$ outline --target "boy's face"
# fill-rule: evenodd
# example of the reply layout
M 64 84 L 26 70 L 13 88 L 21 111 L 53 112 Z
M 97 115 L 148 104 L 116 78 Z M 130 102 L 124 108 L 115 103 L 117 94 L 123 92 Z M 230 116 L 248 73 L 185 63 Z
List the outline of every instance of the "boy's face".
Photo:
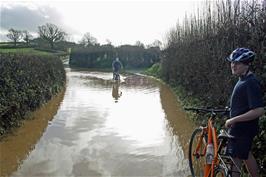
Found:
M 235 75 L 240 76 L 245 74 L 248 69 L 249 65 L 244 64 L 241 62 L 231 62 L 231 70 L 233 75 Z

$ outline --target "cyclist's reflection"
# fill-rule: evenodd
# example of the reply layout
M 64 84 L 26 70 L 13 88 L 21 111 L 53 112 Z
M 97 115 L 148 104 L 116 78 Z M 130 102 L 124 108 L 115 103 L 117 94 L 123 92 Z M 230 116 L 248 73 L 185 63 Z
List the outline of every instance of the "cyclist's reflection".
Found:
M 113 84 L 112 91 L 112 96 L 114 99 L 117 104 L 119 98 L 121 97 L 122 93 L 119 89 L 119 82 L 118 84 L 117 82 Z

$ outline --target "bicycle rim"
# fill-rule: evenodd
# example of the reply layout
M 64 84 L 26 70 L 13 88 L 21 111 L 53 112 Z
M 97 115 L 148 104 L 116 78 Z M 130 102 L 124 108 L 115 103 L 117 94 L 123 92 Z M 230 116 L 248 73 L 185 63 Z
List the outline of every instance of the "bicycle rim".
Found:
M 115 80 L 120 80 L 120 75 L 119 74 L 115 74 L 114 79 Z
M 228 176 L 225 169 L 220 167 L 220 168 L 215 169 L 214 175 L 215 173 L 214 177 L 227 177 Z
M 202 130 L 199 128 L 197 129 L 195 129 L 191 136 L 190 142 L 189 145 L 189 165 L 192 176 L 193 177 L 202 177 L 204 176 L 204 172 L 205 156 L 201 156 L 201 155 L 198 156 L 192 153 L 196 152 L 195 151 L 199 141 L 200 141 L 200 138 Z M 199 152 L 203 152 L 203 150 L 207 143 L 207 137 L 205 136 L 202 140 L 202 142 L 200 146 Z

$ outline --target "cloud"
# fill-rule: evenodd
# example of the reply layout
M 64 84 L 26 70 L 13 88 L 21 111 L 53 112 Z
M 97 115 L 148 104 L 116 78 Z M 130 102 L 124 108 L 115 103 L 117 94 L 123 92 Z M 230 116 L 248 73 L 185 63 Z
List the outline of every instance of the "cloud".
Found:
M 19 30 L 28 30 L 31 34 L 35 33 L 36 35 L 39 26 L 48 23 L 53 23 L 68 34 L 68 38 L 72 41 L 78 42 L 86 32 L 90 32 L 100 43 L 104 43 L 107 39 L 111 40 L 114 45 L 121 45 L 122 43 L 131 44 L 138 40 L 147 44 L 151 43 L 156 39 L 161 40 L 163 36 L 170 28 L 174 27 L 178 19 L 182 21 L 186 13 L 191 12 L 195 12 L 195 2 L 204 0 L 169 0 L 165 1 L 161 0 L 147 0 L 143 1 L 139 0 L 126 0 L 122 1 L 112 0 L 78 0 L 80 1 L 67 0 L 43 1 L 37 0 L 0 0 L 5 2 L 1 4 L 0 17 L 0 41 L 7 41 L 3 39 L 7 33 L 8 29 L 13 28 Z
M 56 25 L 64 31 L 68 32 L 69 31 L 74 31 L 72 29 L 64 24 L 63 23 L 63 18 L 61 14 L 56 10 L 56 8 L 46 5 L 41 5 L 43 6 L 38 5 L 22 3 L 20 4 L 15 4 L 13 3 L 9 4 L 5 3 L 7 4 L 1 5 L 1 12 L 0 16 L 1 20 L 0 33 L 0 40 L 5 42 L 7 38 L 5 37 L 7 33 L 8 29 L 13 28 L 17 30 L 26 30 L 30 32 L 30 33 L 34 33 L 36 34 L 38 27 L 47 23 L 52 23 Z
M 47 6 L 32 8 L 28 7 L 24 5 L 11 5 L 9 6 L 2 6 L 1 9 L 1 28 L 5 29 L 14 28 L 20 30 L 37 31 L 37 27 L 44 24 L 49 22 L 50 23 L 60 24 L 60 20 L 61 18 L 60 14 L 55 11 L 57 10 L 51 7 Z

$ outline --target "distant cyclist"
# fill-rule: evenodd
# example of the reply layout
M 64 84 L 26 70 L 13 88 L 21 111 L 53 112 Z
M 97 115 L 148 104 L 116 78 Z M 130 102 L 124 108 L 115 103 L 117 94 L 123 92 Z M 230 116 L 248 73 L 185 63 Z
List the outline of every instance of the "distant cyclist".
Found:
M 118 57 L 116 57 L 116 59 L 112 62 L 113 74 L 113 79 L 115 80 L 119 80 L 120 78 L 120 77 L 119 73 L 123 66 Z
M 233 92 L 231 96 L 230 105 L 231 108 L 230 113 L 231 118 L 226 121 L 225 126 L 229 128 L 230 134 L 237 138 L 229 142 L 228 147 L 228 152 L 231 154 L 240 169 L 243 159 L 252 177 L 257 177 L 259 176 L 257 163 L 251 151 L 253 139 L 257 134 L 259 129 L 258 125 L 259 117 L 263 115 L 264 113 L 263 95 L 261 87 L 254 73 L 250 72 L 250 66 L 253 61 L 255 57 L 255 53 L 247 48 L 238 48 L 233 51 L 227 59 L 231 64 L 231 68 L 232 74 L 238 76 L 239 79 L 234 88 Z M 241 176 L 237 173 L 233 173 L 233 177 L 238 177 Z

